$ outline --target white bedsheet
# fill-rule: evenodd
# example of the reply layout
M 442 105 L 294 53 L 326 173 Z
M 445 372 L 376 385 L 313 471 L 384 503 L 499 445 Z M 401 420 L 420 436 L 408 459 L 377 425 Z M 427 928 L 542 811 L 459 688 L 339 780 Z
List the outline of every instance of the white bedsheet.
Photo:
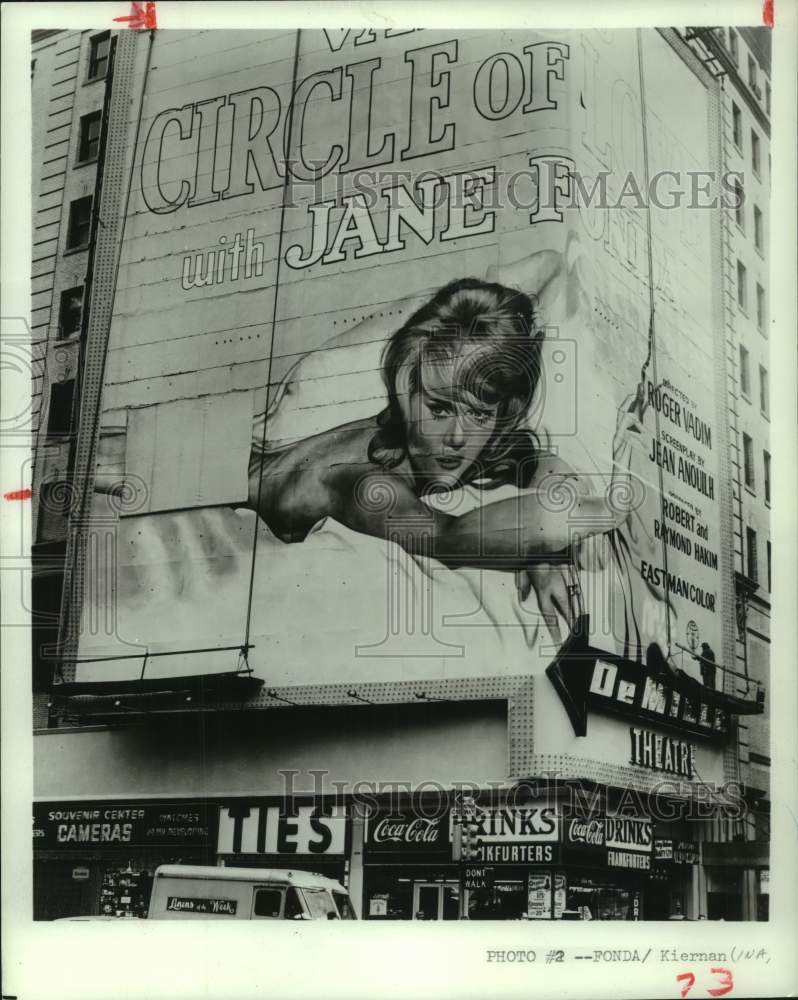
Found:
M 434 559 L 408 556 L 399 546 L 351 530 L 329 518 L 320 522 L 303 543 L 282 543 L 259 521 L 252 600 L 249 665 L 269 686 L 507 675 L 542 671 L 551 658 L 551 639 L 539 616 L 534 593 L 521 606 L 512 573 L 447 568 Z M 125 518 L 118 523 L 114 539 L 115 559 L 97 561 L 84 613 L 80 659 L 131 654 L 131 659 L 78 665 L 77 681 L 139 677 L 144 653 L 171 651 L 170 655 L 148 659 L 145 677 L 162 677 L 236 669 L 237 651 L 185 655 L 178 650 L 242 645 L 245 637 L 255 516 L 251 511 L 216 508 Z M 113 607 L 112 635 L 103 630 L 90 635 L 90 627 L 107 620 L 107 607 Z

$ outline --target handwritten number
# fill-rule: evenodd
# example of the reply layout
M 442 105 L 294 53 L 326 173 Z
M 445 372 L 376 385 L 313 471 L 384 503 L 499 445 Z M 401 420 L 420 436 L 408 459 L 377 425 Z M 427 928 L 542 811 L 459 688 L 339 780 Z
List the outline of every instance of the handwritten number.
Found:
M 713 988 L 707 988 L 707 993 L 714 997 L 719 997 L 728 993 L 732 990 L 734 985 L 731 971 L 722 967 L 713 967 L 710 971 L 713 976 L 719 977 L 721 985 Z M 676 976 L 677 983 L 682 983 L 680 994 L 682 1000 L 686 997 L 691 990 L 695 982 L 695 975 L 689 971 Z
M 731 971 L 722 967 L 714 967 L 710 970 L 712 974 L 721 977 L 722 985 L 715 988 L 708 988 L 707 991 L 711 996 L 717 997 L 722 996 L 729 992 L 733 989 L 733 979 Z

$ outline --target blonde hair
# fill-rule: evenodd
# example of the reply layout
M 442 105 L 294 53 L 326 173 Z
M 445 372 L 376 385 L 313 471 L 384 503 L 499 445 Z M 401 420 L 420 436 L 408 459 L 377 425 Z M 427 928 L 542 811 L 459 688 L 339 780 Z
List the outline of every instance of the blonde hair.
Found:
M 526 424 L 540 378 L 543 330 L 539 328 L 532 299 L 522 292 L 475 278 L 462 278 L 445 285 L 392 336 L 383 351 L 382 372 L 388 404 L 378 417 L 378 429 L 369 446 L 369 460 L 387 469 L 397 466 L 406 455 L 406 422 L 400 399 L 420 390 L 422 365 L 425 361 L 457 361 L 458 381 L 455 392 L 497 407 L 496 427 L 469 479 L 484 489 L 506 484 L 527 486 L 534 473 L 540 448 L 538 440 Z

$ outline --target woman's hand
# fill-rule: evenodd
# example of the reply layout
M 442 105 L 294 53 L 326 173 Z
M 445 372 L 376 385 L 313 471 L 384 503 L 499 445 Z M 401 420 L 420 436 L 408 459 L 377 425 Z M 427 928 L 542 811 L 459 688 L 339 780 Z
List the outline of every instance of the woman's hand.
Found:
M 619 407 L 616 422 L 616 428 L 612 444 L 613 465 L 621 471 L 628 472 L 634 442 L 641 439 L 644 429 L 642 420 L 647 405 L 644 400 L 644 387 L 641 382 L 634 394 L 627 397 Z
M 519 601 L 523 603 L 528 598 L 530 591 L 534 588 L 540 612 L 544 617 L 552 638 L 557 645 L 561 645 L 563 641 L 559 620 L 563 618 L 569 630 L 574 626 L 579 610 L 575 577 L 570 573 L 568 564 L 554 564 L 536 563 L 516 572 L 516 579 Z

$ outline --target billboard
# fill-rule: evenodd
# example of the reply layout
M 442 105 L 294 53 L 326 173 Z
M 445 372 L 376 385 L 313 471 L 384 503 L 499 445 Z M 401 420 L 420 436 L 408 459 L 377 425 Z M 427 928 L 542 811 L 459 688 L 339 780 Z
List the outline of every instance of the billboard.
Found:
M 589 613 L 592 645 L 638 662 L 654 640 L 699 681 L 699 665 L 690 655 L 703 641 L 722 657 L 723 573 L 719 499 L 724 485 L 714 301 L 719 263 L 714 224 L 725 190 L 715 171 L 709 86 L 659 31 L 277 31 L 158 32 L 133 84 L 144 96 L 124 123 L 133 164 L 104 376 L 92 518 L 110 540 L 107 557 L 91 553 L 75 679 L 84 682 L 163 678 L 231 671 L 243 664 L 274 688 L 541 675 L 580 612 Z

